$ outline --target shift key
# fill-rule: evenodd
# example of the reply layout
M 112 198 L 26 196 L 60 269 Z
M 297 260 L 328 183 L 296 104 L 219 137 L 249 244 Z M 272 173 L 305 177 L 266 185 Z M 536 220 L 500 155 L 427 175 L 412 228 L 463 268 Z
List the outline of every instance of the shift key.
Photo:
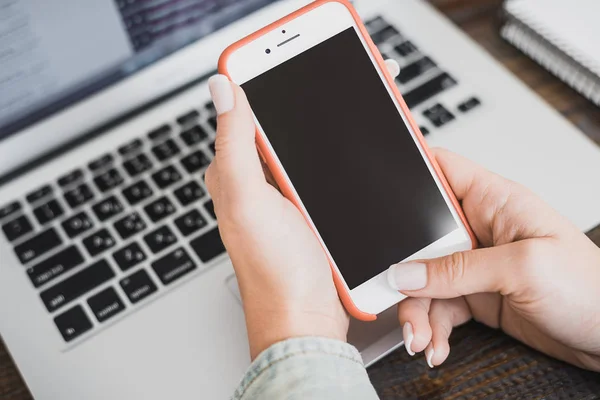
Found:
M 37 288 L 65 273 L 83 263 L 84 259 L 80 252 L 76 246 L 70 246 L 64 250 L 27 269 L 27 273 L 33 284 Z
M 54 228 L 50 228 L 15 247 L 15 251 L 17 256 L 23 264 L 25 264 L 63 243 Z
M 48 311 L 52 312 L 58 309 L 109 280 L 115 276 L 114 272 L 105 260 L 101 260 L 92 265 L 40 293 L 40 296 Z

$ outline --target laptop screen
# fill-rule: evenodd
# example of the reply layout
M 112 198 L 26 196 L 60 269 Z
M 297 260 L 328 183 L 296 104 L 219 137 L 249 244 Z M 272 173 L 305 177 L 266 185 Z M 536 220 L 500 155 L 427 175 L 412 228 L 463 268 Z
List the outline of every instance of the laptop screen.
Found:
M 10 0 L 0 2 L 0 141 L 15 132 L 123 79 L 191 43 L 276 0 L 61 0 L 57 1 L 37 0 Z

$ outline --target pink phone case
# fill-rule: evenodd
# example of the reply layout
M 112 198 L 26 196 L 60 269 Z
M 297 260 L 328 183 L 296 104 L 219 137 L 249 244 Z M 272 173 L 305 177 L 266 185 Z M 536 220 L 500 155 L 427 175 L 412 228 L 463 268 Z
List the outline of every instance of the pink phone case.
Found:
M 419 141 L 449 197 L 461 220 L 468 232 L 472 243 L 472 248 L 477 247 L 477 240 L 469 225 L 459 204 L 448 183 L 434 157 L 432 157 L 429 149 L 420 131 L 389 73 L 382 57 L 379 51 L 372 41 L 358 14 L 351 4 L 345 0 L 318 0 L 255 32 L 227 47 L 220 56 L 218 67 L 219 73 L 230 76 L 227 70 L 227 62 L 231 54 L 243 46 L 288 22 L 327 3 L 336 2 L 344 5 L 352 15 L 358 26 L 361 34 L 365 39 L 380 68 L 384 73 L 386 81 L 391 88 L 403 111 L 408 118 L 410 126 L 416 134 Z M 309 219 L 300 206 L 301 202 L 287 182 L 285 171 L 279 168 L 272 153 L 257 129 L 256 140 L 259 153 L 271 172 L 283 195 L 291 201 L 300 211 L 308 223 Z M 329 260 L 335 285 L 343 305 L 352 316 L 362 321 L 372 321 L 377 318 L 375 314 L 366 313 L 360 310 L 354 303 L 342 278 L 339 274 L 333 260 L 329 256 Z

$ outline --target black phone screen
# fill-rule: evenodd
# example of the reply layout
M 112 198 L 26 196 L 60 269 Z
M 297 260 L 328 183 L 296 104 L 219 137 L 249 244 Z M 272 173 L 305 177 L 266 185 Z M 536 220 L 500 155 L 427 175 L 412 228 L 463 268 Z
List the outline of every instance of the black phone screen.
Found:
M 352 289 L 387 269 L 391 265 L 411 255 L 453 231 L 458 227 L 427 166 L 361 42 L 356 30 L 351 27 L 243 84 L 244 89 L 255 114 L 310 216 L 348 285 Z

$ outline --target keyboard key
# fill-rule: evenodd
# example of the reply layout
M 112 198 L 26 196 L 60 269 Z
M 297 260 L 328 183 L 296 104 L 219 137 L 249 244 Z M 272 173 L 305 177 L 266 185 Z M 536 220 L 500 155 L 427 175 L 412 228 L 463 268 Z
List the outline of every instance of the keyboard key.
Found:
M 364 24 L 370 32 L 372 32 L 382 28 L 383 27 L 389 25 L 381 16 L 376 17 L 364 22 Z
M 387 26 L 381 30 L 370 35 L 372 39 L 375 44 L 379 44 L 392 38 L 397 35 L 399 35 L 399 32 L 393 27 L 389 25 Z
M 77 182 L 83 178 L 83 171 L 80 169 L 76 169 L 59 178 L 57 182 L 58 182 L 59 186 L 64 187 L 70 186 L 71 185 Z
M 107 229 L 102 229 L 97 232 L 85 238 L 84 238 L 82 242 L 88 251 L 91 256 L 93 257 L 114 246 L 115 246 L 115 241 Z
M 425 136 L 429 134 L 430 132 L 426 127 L 422 126 L 419 127 L 419 128 L 423 136 Z
M 119 185 L 124 181 L 121 175 L 116 169 L 113 168 L 94 178 L 94 182 L 100 191 L 105 192 L 110 190 Z
M 417 47 L 411 42 L 410 41 L 406 41 L 394 47 L 394 50 L 399 54 L 404 57 L 405 57 L 417 51 Z
M 188 236 L 192 234 L 201 229 L 207 225 L 207 221 L 202 216 L 199 211 L 194 209 L 189 212 L 178 218 L 174 221 L 179 230 L 184 236 Z
M 35 288 L 37 288 L 56 278 L 83 263 L 84 259 L 80 251 L 74 245 L 67 248 L 39 263 L 27 269 L 27 273 Z
M 153 165 L 148 156 L 142 153 L 137 155 L 124 163 L 123 166 L 129 175 L 129 176 L 134 177 L 145 171 L 151 169 Z
M 119 267 L 122 271 L 126 271 L 146 260 L 146 256 L 140 246 L 136 241 L 131 243 L 117 252 L 113 253 L 113 257 L 115 261 Z
M 143 142 L 139 139 L 134 139 L 134 140 L 126 144 L 119 147 L 118 151 L 120 155 L 125 157 L 133 154 L 139 150 L 143 147 Z
M 15 252 L 20 261 L 24 264 L 61 245 L 62 241 L 53 227 L 31 238 L 14 248 Z
M 195 181 L 191 181 L 179 188 L 174 191 L 174 194 L 182 206 L 186 206 L 190 204 L 203 197 L 204 197 L 205 193 L 204 189 Z
M 41 225 L 43 225 L 51 221 L 60 216 L 64 213 L 63 209 L 58 202 L 54 198 L 48 202 L 38 207 L 33 210 L 34 214 Z
M 178 124 L 183 126 L 188 125 L 195 122 L 198 118 L 199 114 L 199 112 L 195 110 L 192 110 L 176 118 L 176 120 Z
M 123 211 L 123 206 L 119 200 L 115 196 L 111 196 L 94 205 L 92 208 L 98 219 L 102 222 L 107 220 L 118 214 Z
M 213 141 L 211 141 L 208 145 L 208 146 L 214 155 L 215 153 L 216 155 L 215 143 L 214 139 Z
M 454 115 L 451 113 L 440 104 L 437 104 L 432 107 L 424 111 L 423 115 L 430 120 L 435 127 L 440 127 L 445 124 L 455 119 Z
M 61 224 L 64 230 L 69 237 L 70 238 L 74 238 L 82 233 L 87 231 L 93 227 L 93 223 L 89 217 L 85 212 L 81 212 L 71 217 L 66 220 Z
M 212 127 L 215 132 L 217 128 L 217 118 L 216 116 L 212 116 L 207 120 L 208 124 Z
M 181 161 L 182 164 L 187 171 L 187 172 L 191 174 L 209 165 L 210 161 L 208 157 L 200 150 L 198 150 L 183 158 Z
M 446 73 L 443 73 L 407 93 L 403 94 L 404 99 L 409 108 L 413 108 L 449 88 L 456 85 L 457 81 L 455 80 Z
M 145 270 L 142 269 L 138 271 L 120 281 L 120 285 L 130 301 L 130 302 L 134 304 L 142 300 L 151 294 L 156 292 L 157 288 Z
M 95 172 L 99 170 L 109 166 L 113 163 L 114 159 L 112 155 L 110 154 L 106 154 L 94 160 L 88 164 L 88 168 L 93 172 Z
M 8 204 L 7 204 L 0 208 L 0 220 L 16 212 L 22 208 L 21 204 L 19 202 L 15 201 Z
M 204 106 L 205 109 L 210 112 L 214 113 L 215 111 L 214 103 L 212 101 L 208 101 Z
M 152 174 L 152 178 L 156 184 L 160 189 L 164 189 L 177 182 L 182 178 L 180 173 L 174 166 L 170 165 L 157 172 Z
M 206 263 L 218 256 L 222 254 L 226 251 L 221 239 L 218 227 L 216 227 L 190 242 L 191 246 L 203 263 Z
M 121 238 L 125 240 L 134 235 L 146 229 L 146 225 L 139 214 L 135 212 L 115 222 L 114 226 Z
M 479 99 L 475 97 L 472 97 L 460 104 L 459 103 L 458 109 L 462 112 L 467 112 L 480 105 L 481 103 Z
M 64 198 L 71 208 L 76 208 L 94 198 L 94 194 L 88 185 L 84 183 L 73 189 L 69 191 L 64 194 Z
M 153 195 L 153 191 L 145 181 L 141 180 L 123 190 L 123 194 L 129 203 L 129 204 L 133 206 L 146 199 Z
M 204 206 L 207 212 L 216 220 L 216 214 L 214 210 L 214 204 L 212 198 L 211 200 L 205 203 Z
M 180 136 L 183 141 L 189 146 L 192 146 L 208 138 L 208 135 L 204 129 L 198 125 L 197 125 L 182 132 Z
M 171 133 L 171 128 L 170 126 L 165 124 L 153 130 L 148 133 L 148 138 L 152 140 L 158 140 L 163 138 L 167 136 Z
M 144 209 L 148 216 L 153 222 L 157 222 L 175 212 L 175 207 L 168 198 L 162 197 L 155 201 L 144 207 Z
M 151 265 L 156 274 L 164 285 L 166 285 L 180 278 L 186 274 L 197 268 L 195 264 L 183 248 L 178 248 L 155 262 Z
M 425 57 L 407 65 L 402 68 L 399 74 L 396 78 L 399 82 L 404 84 L 414 79 L 437 66 L 429 57 Z
M 60 333 L 65 341 L 68 342 L 74 339 L 92 328 L 92 324 L 81 306 L 78 305 L 57 316 L 54 321 Z
M 113 287 L 109 287 L 96 294 L 88 299 L 87 302 L 98 321 L 103 322 L 125 310 L 125 306 Z
M 48 311 L 52 312 L 60 308 L 111 279 L 116 275 L 105 260 L 101 260 L 96 263 L 86 268 L 53 286 L 41 292 L 40 296 Z
M 160 161 L 164 161 L 179 153 L 180 149 L 172 139 L 169 139 L 151 149 L 157 159 Z
M 30 193 L 26 196 L 26 200 L 30 203 L 34 203 L 45 197 L 50 195 L 53 191 L 52 187 L 48 185 L 46 185 Z
M 6 237 L 9 241 L 13 241 L 34 230 L 27 217 L 22 215 L 2 225 L 2 229 Z
M 153 253 L 157 253 L 165 249 L 173 244 L 177 241 L 177 238 L 168 226 L 163 226 L 144 236 L 144 240 L 150 249 Z

